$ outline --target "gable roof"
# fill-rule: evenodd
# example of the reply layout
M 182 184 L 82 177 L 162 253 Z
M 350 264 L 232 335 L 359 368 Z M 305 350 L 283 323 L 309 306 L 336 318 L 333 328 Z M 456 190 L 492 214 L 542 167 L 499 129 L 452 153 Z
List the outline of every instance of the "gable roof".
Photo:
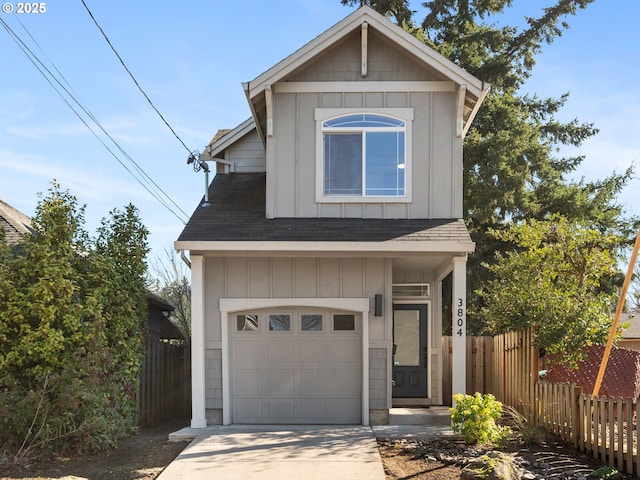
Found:
M 4 229 L 5 233 L 5 241 L 10 244 L 16 243 L 26 234 L 31 233 L 31 219 L 26 215 L 12 207 L 1 199 L 0 200 L 0 228 Z
M 315 251 L 322 249 L 334 251 L 351 250 L 387 252 L 391 251 L 440 252 L 450 251 L 464 253 L 473 252 L 474 245 L 463 221 L 455 219 L 395 219 L 329 218 L 266 218 L 265 211 L 266 185 L 266 174 L 262 173 L 216 175 L 209 189 L 210 205 L 206 207 L 198 206 L 175 244 L 177 250 L 217 249 L 224 250 L 258 250 Z
M 336 44 L 365 23 L 402 48 L 419 61 L 435 69 L 458 86 L 465 86 L 465 111 L 463 118 L 465 125 L 470 124 L 490 86 L 435 51 L 370 7 L 362 6 L 313 40 L 251 81 L 243 84 L 259 132 L 263 138 L 266 129 L 264 109 L 266 111 L 265 91 L 277 82 L 281 81 L 301 67 L 320 55 L 328 48 Z
M 203 152 L 203 158 L 204 160 L 216 158 L 217 160 L 224 159 L 224 153 L 227 148 L 235 143 L 256 128 L 255 125 L 254 118 L 250 117 L 235 128 L 219 130 Z

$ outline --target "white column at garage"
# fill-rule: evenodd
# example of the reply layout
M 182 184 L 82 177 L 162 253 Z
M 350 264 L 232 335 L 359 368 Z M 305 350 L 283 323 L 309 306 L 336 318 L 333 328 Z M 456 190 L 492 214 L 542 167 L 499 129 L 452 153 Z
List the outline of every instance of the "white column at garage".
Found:
M 453 287 L 452 298 L 453 303 L 452 308 L 452 391 L 454 395 L 460 393 L 467 393 L 466 390 L 466 268 L 467 258 L 466 257 L 454 257 L 453 261 L 452 278 Z
M 191 376 L 192 386 L 192 411 L 191 428 L 207 428 L 205 396 L 205 296 L 204 291 L 205 259 L 202 255 L 191 255 L 191 319 L 192 327 L 191 350 L 192 372 Z

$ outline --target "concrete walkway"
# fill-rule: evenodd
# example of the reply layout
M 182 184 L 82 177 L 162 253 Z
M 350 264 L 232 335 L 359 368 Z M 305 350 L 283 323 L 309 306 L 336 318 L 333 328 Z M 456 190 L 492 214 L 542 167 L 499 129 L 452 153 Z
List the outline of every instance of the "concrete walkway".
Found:
M 390 410 L 390 425 L 369 427 L 358 426 L 210 426 L 204 429 L 185 428 L 170 435 L 170 441 L 194 440 L 161 474 L 157 480 L 195 480 L 217 478 L 228 480 L 271 480 L 287 480 L 292 479 L 321 480 L 384 480 L 385 476 L 376 439 L 425 439 L 439 437 L 453 436 L 450 424 L 450 415 L 447 409 L 438 407 L 429 409 L 415 409 L 399 408 Z
M 318 480 L 323 479 L 384 480 L 385 476 L 374 433 L 371 428 L 360 426 L 341 426 L 337 427 L 311 426 L 262 427 L 256 426 L 217 426 L 195 431 L 200 434 L 157 478 L 161 480 L 195 480 L 216 478 L 228 480 L 271 479 L 282 480 L 293 479 Z M 184 429 L 183 434 L 188 435 L 190 429 Z

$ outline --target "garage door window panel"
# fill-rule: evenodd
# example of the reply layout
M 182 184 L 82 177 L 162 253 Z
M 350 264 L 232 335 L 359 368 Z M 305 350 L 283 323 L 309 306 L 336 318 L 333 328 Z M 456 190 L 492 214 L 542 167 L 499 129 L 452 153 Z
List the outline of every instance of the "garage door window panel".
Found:
M 285 314 L 272 314 L 268 316 L 269 332 L 291 332 L 291 315 Z
M 337 314 L 333 316 L 333 327 L 334 331 L 356 331 L 355 322 L 355 316 L 351 314 Z
M 323 332 L 323 315 L 319 314 L 302 314 L 300 318 L 301 324 L 301 332 Z
M 236 330 L 239 332 L 259 332 L 259 319 L 257 314 L 247 314 L 243 315 L 237 315 L 236 320 Z

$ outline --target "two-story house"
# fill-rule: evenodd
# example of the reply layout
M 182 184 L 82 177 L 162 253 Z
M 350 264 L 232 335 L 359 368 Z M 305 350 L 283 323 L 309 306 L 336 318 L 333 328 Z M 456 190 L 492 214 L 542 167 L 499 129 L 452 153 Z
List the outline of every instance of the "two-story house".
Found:
M 208 203 L 199 205 L 175 245 L 176 250 L 189 252 L 192 276 L 192 427 L 202 428 L 209 424 L 353 424 L 386 423 L 392 405 L 443 405 L 441 340 L 443 308 L 441 280 L 453 274 L 454 393 L 465 392 L 465 345 L 466 257 L 475 247 L 462 220 L 462 141 L 489 87 L 371 9 L 364 6 L 244 86 L 252 117 L 231 131 L 219 132 L 200 159 L 216 163 L 216 174 L 208 192 Z

